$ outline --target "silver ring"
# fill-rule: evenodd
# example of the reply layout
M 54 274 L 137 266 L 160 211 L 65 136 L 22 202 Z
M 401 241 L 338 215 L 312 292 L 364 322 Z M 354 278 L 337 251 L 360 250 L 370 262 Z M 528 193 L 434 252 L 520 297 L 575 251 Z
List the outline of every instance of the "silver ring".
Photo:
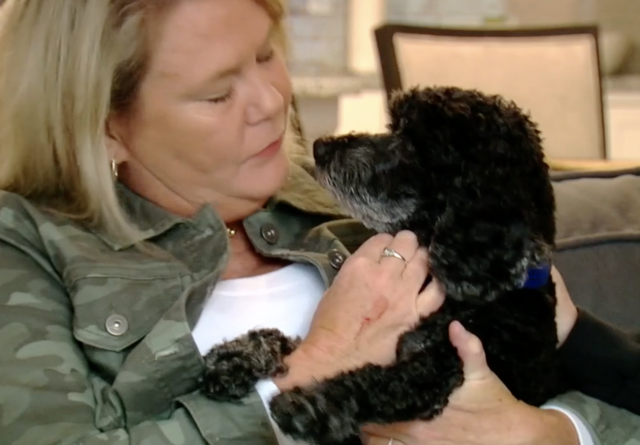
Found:
M 388 247 L 383 250 L 381 257 L 393 257 L 401 260 L 406 263 L 407 262 L 405 258 L 400 254 L 394 250 Z
M 394 439 L 392 438 L 390 438 L 388 444 L 386 445 L 393 445 Z

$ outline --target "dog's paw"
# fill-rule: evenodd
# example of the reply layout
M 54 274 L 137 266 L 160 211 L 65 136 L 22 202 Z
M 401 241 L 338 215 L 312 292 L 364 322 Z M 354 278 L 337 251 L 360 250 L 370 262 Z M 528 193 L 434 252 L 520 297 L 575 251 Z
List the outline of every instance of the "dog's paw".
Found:
M 331 401 L 324 397 L 318 392 L 314 392 L 313 388 L 308 389 L 302 388 L 295 388 L 273 398 L 270 404 L 271 416 L 285 434 L 297 440 L 301 440 L 315 444 L 334 444 L 347 443 L 360 433 L 360 427 L 354 418 L 346 413 L 356 410 L 349 410 L 350 400 Z
M 263 329 L 252 331 L 233 340 L 214 347 L 204 358 L 205 368 L 201 388 L 207 397 L 217 400 L 231 401 L 240 399 L 249 394 L 260 379 L 282 375 L 288 371 L 282 359 L 296 348 L 299 341 L 290 339 L 276 329 Z
M 240 349 L 228 349 L 222 346 L 212 349 L 205 358 L 205 370 L 202 379 L 201 389 L 206 396 L 214 400 L 225 401 L 231 401 L 238 400 L 248 395 L 259 379 L 254 371 L 251 367 L 252 360 L 248 352 Z

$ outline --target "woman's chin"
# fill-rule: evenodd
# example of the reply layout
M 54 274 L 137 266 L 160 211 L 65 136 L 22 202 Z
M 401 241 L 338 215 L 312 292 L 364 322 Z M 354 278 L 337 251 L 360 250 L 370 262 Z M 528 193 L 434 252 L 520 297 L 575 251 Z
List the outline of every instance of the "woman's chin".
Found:
M 286 184 L 290 170 L 289 159 L 285 156 L 279 157 L 279 159 L 273 159 L 271 163 L 257 168 L 248 175 L 247 180 L 247 191 L 257 199 L 262 199 L 267 200 L 272 197 Z

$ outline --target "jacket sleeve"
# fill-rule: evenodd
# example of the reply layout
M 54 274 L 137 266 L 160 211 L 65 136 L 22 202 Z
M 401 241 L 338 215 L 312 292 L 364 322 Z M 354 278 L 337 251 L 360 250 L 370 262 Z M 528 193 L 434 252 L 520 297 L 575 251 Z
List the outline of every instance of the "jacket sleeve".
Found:
M 550 402 L 556 407 L 573 413 L 589 431 L 592 439 L 596 445 L 640 445 L 640 417 L 626 410 L 610 405 L 579 392 L 569 392 L 554 399 Z
M 145 421 L 132 425 L 128 422 L 126 405 L 112 389 L 110 383 L 99 377 L 100 371 L 91 369 L 72 333 L 72 308 L 63 283 L 44 255 L 37 255 L 26 246 L 19 246 L 0 239 L 0 407 L 0 442 L 4 445 L 121 445 L 173 445 L 226 444 L 225 437 L 231 437 L 234 444 L 273 444 L 273 437 L 253 435 L 251 441 L 233 440 L 234 435 L 244 437 L 252 425 L 262 423 L 258 413 L 265 411 L 258 396 L 239 404 L 218 404 L 195 392 L 183 395 L 176 400 L 175 409 L 153 421 Z M 113 419 L 107 425 L 101 424 L 99 419 Z
M 563 376 L 570 387 L 615 406 L 620 407 L 640 415 L 640 345 L 631 334 L 616 328 L 598 319 L 585 311 L 580 310 L 578 319 L 574 328 L 560 350 L 560 360 Z

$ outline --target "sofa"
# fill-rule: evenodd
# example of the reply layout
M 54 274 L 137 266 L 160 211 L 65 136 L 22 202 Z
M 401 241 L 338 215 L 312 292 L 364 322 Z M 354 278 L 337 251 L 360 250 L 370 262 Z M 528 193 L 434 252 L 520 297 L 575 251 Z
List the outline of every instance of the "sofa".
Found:
M 554 260 L 563 277 L 575 303 L 600 318 L 620 328 L 640 331 L 640 169 L 599 172 L 551 172 L 556 198 L 557 248 Z

